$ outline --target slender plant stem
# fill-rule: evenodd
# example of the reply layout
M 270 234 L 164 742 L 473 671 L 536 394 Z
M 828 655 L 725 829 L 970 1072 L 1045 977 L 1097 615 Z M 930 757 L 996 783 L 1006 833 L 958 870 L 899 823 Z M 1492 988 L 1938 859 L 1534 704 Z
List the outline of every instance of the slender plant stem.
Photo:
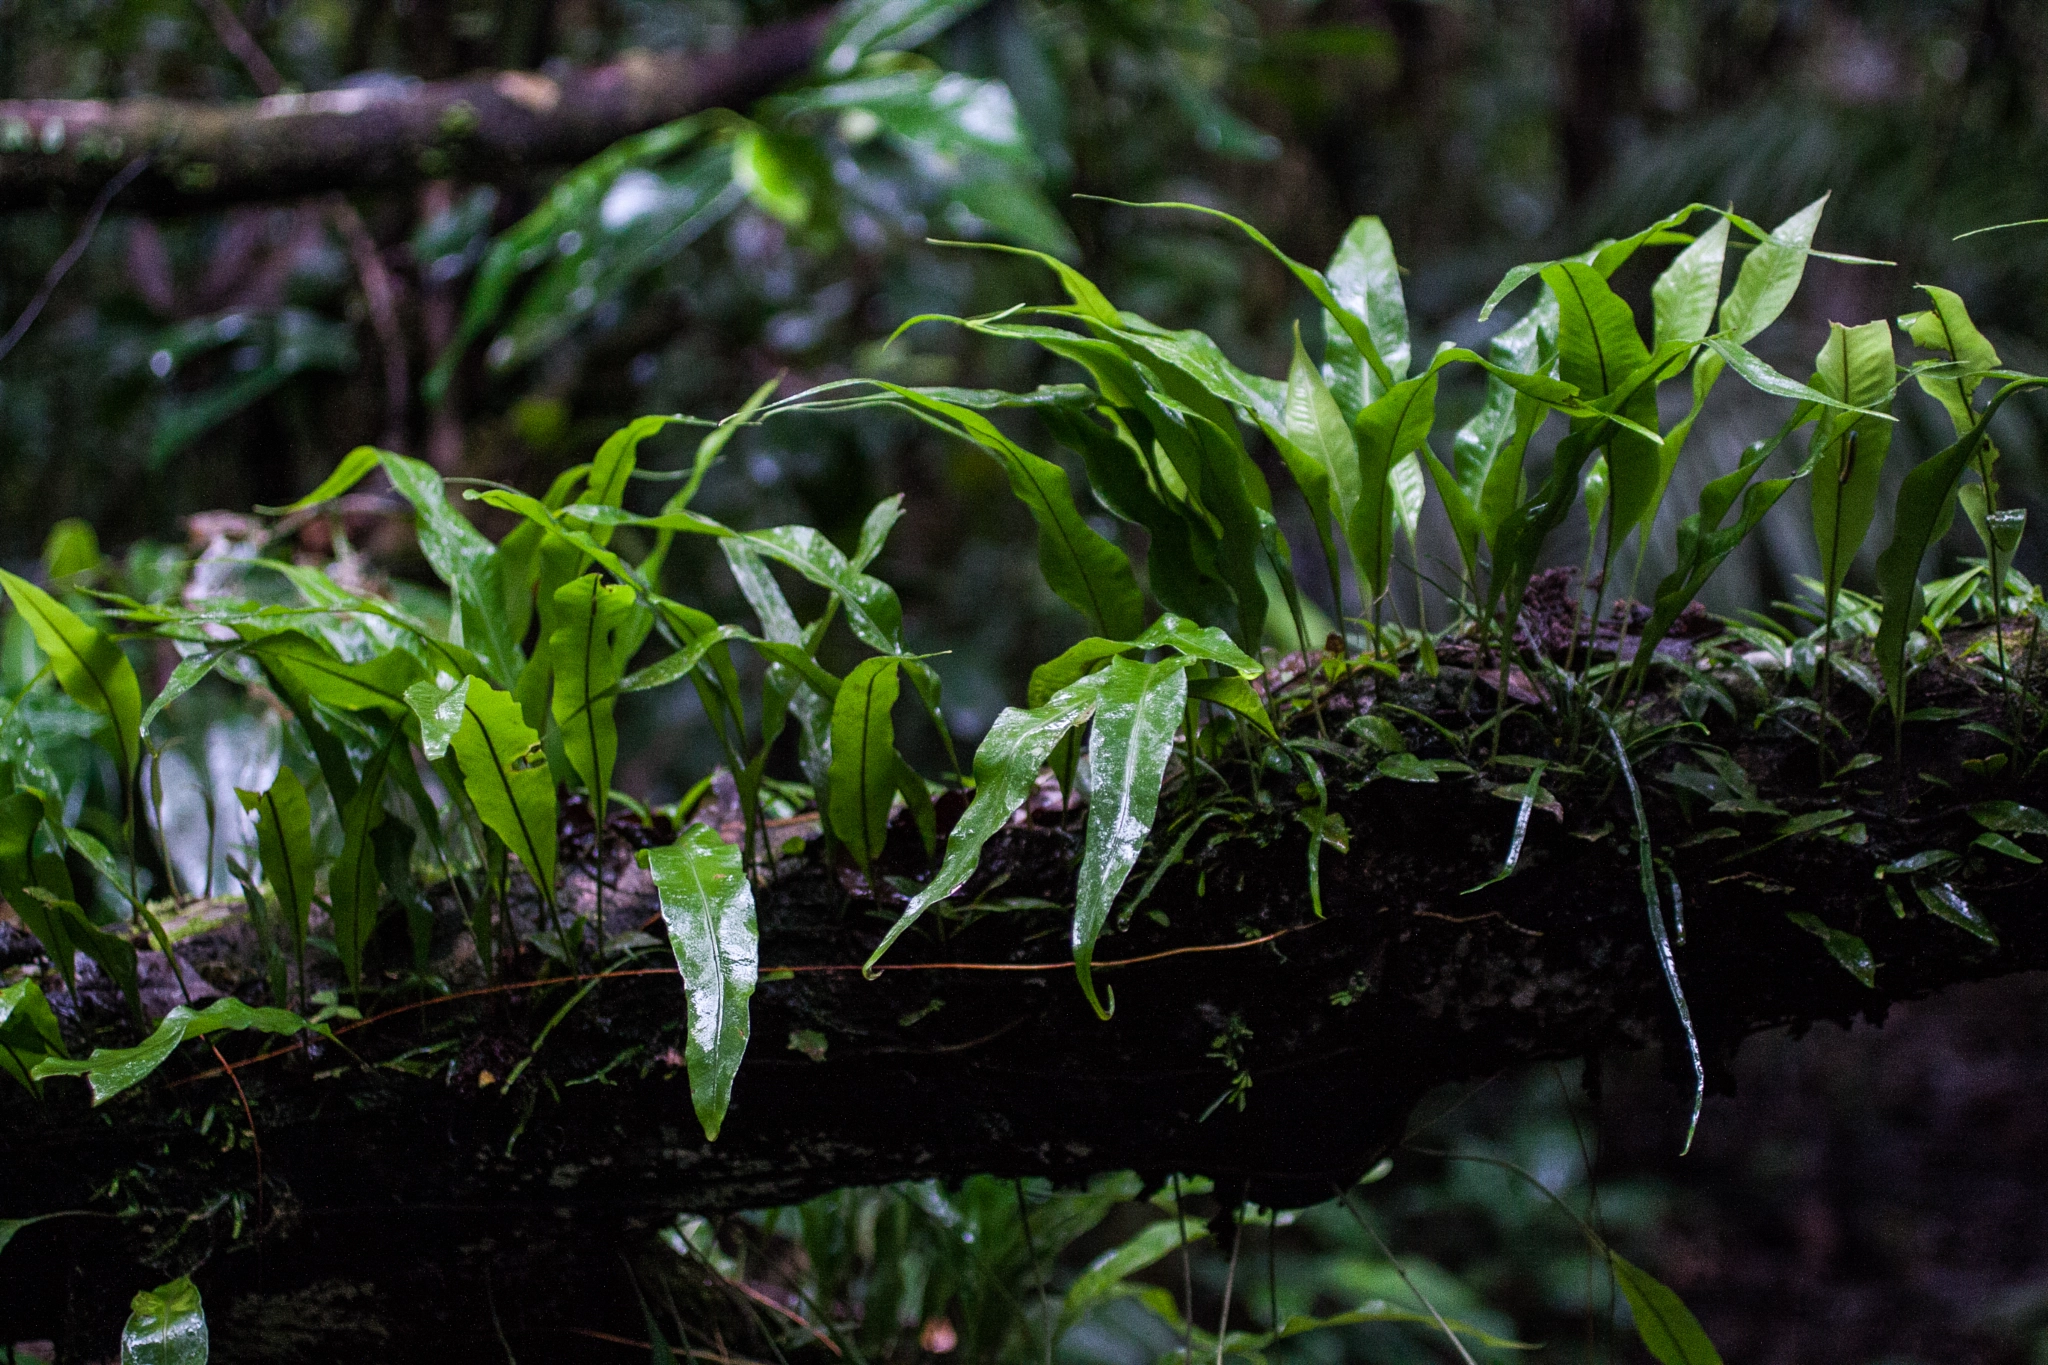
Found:
M 1227 1271 L 1217 1331 L 1216 1365 L 1222 1365 L 1225 1358 L 1227 1334 L 1234 1282 L 1243 1230 L 1243 1221 L 1240 1209 L 1232 1213 L 1233 1231 L 1231 1251 Z
M 1179 1255 L 1183 1274 L 1182 1351 L 1181 1358 L 1184 1363 L 1191 1360 L 1192 1342 L 1192 1318 L 1193 1314 L 1191 1261 L 1188 1248 L 1186 1222 L 1179 1174 L 1175 1173 L 1172 1178 L 1175 1212 L 1179 1235 Z

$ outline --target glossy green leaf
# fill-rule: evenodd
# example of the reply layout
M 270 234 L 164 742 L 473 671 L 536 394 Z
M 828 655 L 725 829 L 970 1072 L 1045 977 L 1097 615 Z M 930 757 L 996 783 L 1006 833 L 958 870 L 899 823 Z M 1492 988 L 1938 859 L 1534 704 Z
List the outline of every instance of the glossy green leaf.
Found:
M 1408 321 L 1399 268 L 1389 235 L 1379 217 L 1366 216 L 1353 220 L 1324 273 L 1331 293 L 1349 316 L 1363 321 L 1393 382 L 1407 378 L 1411 357 Z M 1340 318 L 1326 309 L 1323 315 L 1324 353 L 1323 372 L 1336 396 L 1348 413 L 1357 413 L 1392 385 L 1380 383 Z
M 1918 381 L 1923 390 L 1942 404 L 1958 437 L 1962 435 L 1974 421 L 1973 399 L 1985 373 L 2001 365 L 1997 351 L 1976 326 L 1959 294 L 1941 287 L 1921 285 L 1932 306 L 1926 310 L 1900 317 L 1913 344 L 1948 355 L 1951 363 L 1936 372 L 1919 374 Z
M 464 718 L 451 743 L 469 796 L 479 818 L 524 865 L 544 900 L 552 903 L 556 866 L 556 789 L 536 732 L 526 724 L 512 695 L 479 679 L 470 679 L 464 700 Z
M 739 848 L 724 843 L 710 826 L 695 823 L 671 846 L 640 851 L 638 859 L 652 877 L 686 993 L 688 1013 L 685 1059 L 694 1110 L 708 1140 L 716 1140 L 728 1108 L 733 1083 L 749 1039 L 749 1002 L 758 980 L 758 935 L 753 890 L 745 874 Z
M 1607 1254 L 1616 1280 L 1627 1299 L 1638 1335 L 1646 1349 L 1663 1365 L 1721 1365 L 1721 1357 L 1692 1313 L 1672 1290 L 1611 1249 Z
M 2030 806 L 2007 800 L 1977 803 L 1970 808 L 1970 815 L 1984 828 L 2007 834 L 2025 834 L 2048 835 L 2048 814 Z
M 74 944 L 68 919 L 44 898 L 28 894 L 32 887 L 69 899 L 70 887 L 44 886 L 36 855 L 36 838 L 45 818 L 45 806 L 38 793 L 18 791 L 0 800 L 0 893 L 44 949 L 69 987 L 73 984 Z
M 0 989 L 0 1069 L 33 1092 L 39 1089 L 31 1074 L 32 1068 L 46 1057 L 67 1057 L 57 1020 L 37 982 L 31 977 Z M 4 1247 L 5 1237 L 0 1235 L 0 1247 Z
M 1788 919 L 1794 924 L 1817 937 L 1835 961 L 1867 987 L 1875 988 L 1875 959 L 1865 941 L 1856 935 L 1830 927 L 1813 914 L 1802 912 L 1789 912 Z
M 1066 471 L 1013 443 L 982 415 L 959 405 L 942 402 L 900 385 L 881 385 L 916 409 L 943 419 L 940 425 L 992 454 L 1004 468 L 1014 494 L 1031 513 L 1039 529 L 1039 566 L 1046 583 L 1064 600 L 1084 614 L 1099 633 L 1120 637 L 1134 633 L 1142 623 L 1143 600 L 1127 555 L 1085 523 L 1074 503 Z
M 1631 686 L 1639 686 L 1654 657 L 1656 646 L 1714 573 L 1755 528 L 1801 474 L 1751 484 L 1756 474 L 1792 431 L 1810 419 L 1810 410 L 1801 408 L 1772 439 L 1752 444 L 1735 470 L 1708 483 L 1700 493 L 1699 510 L 1682 521 L 1677 531 L 1676 566 L 1657 585 L 1650 619 L 1644 625 L 1631 671 Z M 1739 497 L 1742 505 L 1734 524 L 1722 524 Z
M 263 633 L 253 626 L 242 626 L 244 651 L 311 698 L 338 709 L 353 711 L 377 711 L 389 717 L 403 717 L 407 712 L 406 689 L 423 676 L 424 668 L 414 656 L 396 648 L 364 662 L 342 660 L 327 645 L 297 630 Z
M 1652 286 L 1653 314 L 1653 346 L 1660 348 L 1670 342 L 1695 342 L 1704 338 L 1712 329 L 1719 296 L 1730 223 L 1723 217 L 1703 232 L 1673 259 Z
M 227 651 L 208 649 L 181 658 L 157 695 L 143 710 L 138 723 L 140 733 L 147 734 L 151 725 L 160 714 L 204 679 L 226 656 Z
M 1095 996 L 1090 969 L 1094 948 L 1114 902 L 1149 835 L 1174 737 L 1182 719 L 1187 692 L 1186 665 L 1178 658 L 1151 665 L 1117 657 L 1100 676 L 1087 759 L 1090 800 L 1072 932 L 1075 963 L 1082 989 L 1099 1017 L 1108 1018 L 1114 1002 L 1106 1009 Z
M 621 637 L 637 605 L 634 590 L 625 584 L 604 585 L 596 574 L 579 577 L 555 591 L 559 622 L 550 643 L 555 682 L 552 707 L 570 765 L 584 785 L 601 827 L 605 817 L 618 748 L 614 698 L 627 661 Z
M 132 1301 L 130 1315 L 123 1328 L 120 1346 L 120 1365 L 207 1365 L 209 1354 L 209 1332 L 200 1294 L 190 1278 L 182 1277 L 156 1289 L 137 1293 Z
M 1062 1334 L 1088 1312 L 1111 1299 L 1128 1277 L 1187 1247 L 1206 1239 L 1207 1229 L 1200 1221 L 1168 1220 L 1150 1224 L 1118 1246 L 1099 1255 L 1086 1266 L 1064 1293 L 1060 1307 L 1060 1330 Z
M 1396 384 L 1359 414 L 1355 426 L 1358 454 L 1357 501 L 1348 508 L 1341 505 L 1345 484 L 1336 483 L 1345 533 L 1368 600 L 1376 600 L 1388 590 L 1394 544 L 1395 506 L 1392 472 L 1397 463 L 1423 446 L 1433 424 L 1438 384 L 1438 372 L 1433 368 L 1428 373 Z
M 1223 707 L 1242 717 L 1270 737 L 1277 739 L 1277 733 L 1263 701 L 1244 679 L 1233 675 L 1217 678 L 1198 678 L 1190 680 L 1187 693 L 1191 699 L 1206 702 Z
M 1718 322 L 1718 334 L 1737 343 L 1746 343 L 1775 322 L 1798 289 L 1811 251 L 1812 240 L 1829 196 L 1823 195 L 1779 224 L 1745 258 L 1727 298 L 1722 302 Z
M 892 799 L 897 787 L 892 712 L 900 687 L 900 660 L 883 657 L 864 660 L 843 680 L 831 714 L 832 748 L 829 795 L 832 830 L 863 869 L 882 851 Z
M 1029 709 L 1007 708 L 1000 713 L 979 745 L 974 758 L 975 795 L 948 837 L 940 868 L 910 902 L 866 962 L 864 970 L 872 973 L 878 960 L 927 908 L 955 894 L 974 872 L 982 848 L 1029 796 L 1048 757 L 1068 733 L 1088 721 L 1094 710 L 1102 675 L 1090 675 L 1064 688 L 1039 707 Z
M 382 901 L 382 881 L 374 836 L 385 818 L 383 785 L 395 750 L 402 742 L 403 732 L 395 728 L 364 767 L 356 791 L 337 803 L 343 834 L 342 849 L 328 872 L 328 897 L 335 949 L 350 988 L 359 989 L 363 951 L 374 934 Z
M 1948 882 L 1916 883 L 1915 891 L 1922 904 L 1935 915 L 1964 930 L 1994 947 L 1999 945 L 1998 935 L 1988 919 Z
M 741 128 L 731 143 L 731 171 L 733 183 L 741 188 L 760 210 L 792 227 L 802 227 L 811 216 L 815 191 L 805 153 L 809 150 L 795 137 L 771 133 L 749 123 Z
M 1821 579 L 1826 600 L 1832 603 L 1863 544 L 1875 512 L 1893 424 L 1861 416 L 1848 424 L 1824 423 L 1828 438 L 1812 470 L 1813 530 L 1821 561 Z M 1888 403 L 1895 384 L 1895 365 L 1889 324 L 1881 320 L 1850 328 L 1831 322 L 1829 337 L 1816 359 L 1815 388 L 1862 408 Z
M 2006 399 L 2026 383 L 2017 380 L 1997 393 L 1981 416 L 1953 444 L 1911 469 L 1901 484 L 1894 505 L 1892 539 L 1877 560 L 1877 580 L 1884 604 L 1875 649 L 1895 724 L 1902 724 L 1905 711 L 1905 654 L 1909 635 L 1919 621 L 1924 603 L 1918 572 L 1926 552 L 1948 524 L 1950 501 L 1963 474 L 1985 437 L 1989 422 Z
M 1240 218 L 1210 206 L 1174 201 L 1139 203 L 1105 198 L 1104 202 L 1121 204 L 1126 207 L 1146 209 L 1173 209 L 1198 213 L 1221 219 L 1232 224 L 1281 263 L 1323 307 L 1364 360 L 1375 379 L 1384 388 L 1392 388 L 1397 379 L 1379 348 L 1366 319 L 1339 300 L 1323 273 L 1293 260 L 1278 248 L 1265 234 Z M 1346 260 L 1347 269 L 1353 261 Z
M 1328 564 L 1333 586 L 1337 581 L 1336 553 L 1329 524 L 1336 508 L 1335 481 L 1341 477 L 1357 481 L 1357 447 L 1348 423 L 1320 373 L 1306 353 L 1297 330 L 1288 381 L 1283 398 L 1280 424 L 1268 433 L 1305 498 Z M 1349 502 L 1356 504 L 1355 485 L 1349 493 Z
M 450 505 L 441 477 L 429 464 L 389 452 L 381 452 L 380 460 L 395 490 L 415 507 L 417 537 L 422 554 L 459 603 L 464 642 L 490 666 L 499 683 L 509 685 L 516 677 L 523 661 L 517 639 L 512 638 L 503 605 L 504 591 L 494 544 Z
M 271 786 L 261 794 L 237 789 L 237 797 L 256 822 L 260 866 L 289 931 L 294 952 L 304 953 L 317 864 L 312 844 L 311 807 L 302 782 L 288 766 L 282 766 Z
M 109 635 L 92 627 L 43 590 L 16 575 L 0 570 L 0 586 L 31 630 L 39 647 L 48 655 L 54 675 L 66 694 L 81 706 L 109 719 L 113 750 L 124 785 L 134 777 L 140 760 L 141 698 L 137 675 L 120 647 Z
M 95 1104 L 102 1103 L 139 1083 L 161 1066 L 183 1041 L 215 1032 L 253 1029 L 277 1035 L 294 1035 L 312 1027 L 297 1015 L 279 1008 L 253 1008 L 234 998 L 228 997 L 214 1001 L 201 1011 L 184 1004 L 172 1008 L 144 1042 L 134 1047 L 117 1049 L 96 1048 L 88 1059 L 47 1058 L 33 1069 L 38 1080 L 56 1076 L 85 1076 L 91 1087 Z

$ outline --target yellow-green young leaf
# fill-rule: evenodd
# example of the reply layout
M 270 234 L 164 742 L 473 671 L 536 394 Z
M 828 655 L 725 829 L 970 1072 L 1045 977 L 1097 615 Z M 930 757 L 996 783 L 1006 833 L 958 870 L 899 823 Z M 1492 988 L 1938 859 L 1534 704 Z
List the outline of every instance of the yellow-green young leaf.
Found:
M 432 682 L 418 682 L 407 688 L 404 695 L 417 723 L 423 753 L 430 762 L 438 762 L 445 756 L 466 715 L 466 700 L 471 678 L 466 676 L 445 690 Z
M 48 655 L 59 685 L 80 706 L 110 719 L 113 749 L 124 785 L 134 777 L 140 757 L 140 724 L 142 705 L 136 673 L 118 644 L 108 635 L 91 627 L 46 592 L 12 573 L 0 571 L 0 584 L 33 633 L 39 646 Z
M 96 1048 L 87 1060 L 48 1058 L 33 1069 L 38 1079 L 67 1075 L 85 1076 L 91 1085 L 96 1105 L 143 1081 L 167 1060 L 183 1041 L 217 1031 L 254 1029 L 278 1035 L 293 1035 L 312 1027 L 297 1015 L 279 1008 L 254 1008 L 230 996 L 214 1002 L 201 1011 L 186 1005 L 174 1006 L 145 1041 L 135 1047 L 116 1049 Z
M 1179 658 L 1148 665 L 1117 657 L 1101 675 L 1087 759 L 1090 799 L 1072 934 L 1074 957 L 1082 990 L 1101 1018 L 1110 1014 L 1096 997 L 1090 972 L 1093 950 L 1112 906 L 1150 832 L 1173 739 L 1182 718 L 1187 692 L 1186 663 Z
M 1769 236 L 1750 251 L 1739 270 L 1737 280 L 1719 311 L 1719 333 L 1738 343 L 1746 343 L 1767 328 L 1782 314 L 1801 282 L 1811 250 L 1811 242 L 1828 198 L 1825 194 L 1778 225 Z
M 1944 377 L 1927 374 L 1918 377 L 1922 389 L 1942 404 L 1959 436 L 1972 424 L 1972 400 L 1984 372 L 2000 367 L 2000 355 L 1973 322 L 1960 296 L 1946 288 L 1922 285 L 1933 307 L 1899 319 L 1915 345 L 1944 353 L 1966 373 Z
M 207 1365 L 209 1354 L 209 1333 L 199 1291 L 190 1279 L 182 1277 L 152 1291 L 138 1292 L 131 1304 L 131 1313 L 121 1337 L 121 1365 Z
M 1387 590 L 1394 546 L 1395 494 L 1392 477 L 1394 466 L 1423 445 L 1433 424 L 1439 376 L 1433 371 L 1395 385 L 1360 413 L 1355 425 L 1359 459 L 1359 498 L 1345 518 L 1345 533 L 1369 600 L 1378 600 Z
M 803 162 L 803 148 L 796 138 L 768 133 L 750 123 L 737 134 L 732 145 L 732 179 L 762 211 L 792 226 L 800 226 L 811 216 L 812 198 Z
M 900 660 L 880 656 L 863 661 L 843 681 L 832 709 L 829 809 L 832 828 L 859 865 L 865 869 L 881 851 L 896 783 L 893 722 L 890 714 L 900 692 Z
M 1663 1365 L 1723 1365 L 1720 1355 L 1692 1313 L 1672 1290 L 1611 1249 L 1608 1254 L 1616 1279 L 1628 1301 L 1642 1345 Z
M 403 733 L 395 730 L 366 765 L 356 791 L 339 806 L 344 839 L 342 850 L 329 872 L 328 889 L 334 944 L 350 988 L 359 987 L 363 951 L 374 933 L 381 902 L 381 882 L 373 836 L 384 817 L 383 786 L 394 747 Z
M 422 554 L 454 597 L 459 608 L 465 643 L 487 663 L 499 681 L 508 683 L 516 677 L 521 661 L 519 641 L 512 637 L 504 608 L 505 590 L 501 579 L 502 567 L 492 542 L 449 504 L 442 479 L 430 464 L 388 452 L 380 452 L 380 459 L 393 486 L 415 509 L 417 538 Z
M 1328 527 L 1332 514 L 1343 520 L 1342 504 L 1337 501 L 1337 480 L 1342 477 L 1350 480 L 1349 502 L 1356 501 L 1357 460 L 1356 443 L 1341 409 L 1303 347 L 1297 327 L 1288 383 L 1283 394 L 1280 425 L 1267 431 L 1304 496 L 1335 575 L 1334 548 Z
M 1832 602 L 1862 545 L 1874 515 L 1893 423 L 1859 416 L 1851 422 L 1825 421 L 1815 435 L 1829 435 L 1812 472 L 1812 521 L 1826 598 Z M 1831 322 L 1829 336 L 1816 359 L 1814 387 L 1862 408 L 1888 404 L 1895 384 L 1895 365 L 1890 326 L 1882 319 L 1850 329 Z
M 473 677 L 464 700 L 464 717 L 452 743 L 468 794 L 480 820 L 520 859 L 545 900 L 552 903 L 556 865 L 556 791 L 537 732 L 526 724 L 511 694 Z
M 681 838 L 666 848 L 644 850 L 637 856 L 654 881 L 676 960 L 686 988 L 688 1024 L 685 1059 L 695 1111 L 707 1138 L 715 1141 L 726 1113 L 735 1076 L 749 1040 L 749 1002 L 758 978 L 758 936 L 753 895 L 736 846 L 726 845 L 708 825 L 689 825 Z
M 310 805 L 302 783 L 290 767 L 282 767 L 270 788 L 260 794 L 236 789 L 242 805 L 256 820 L 260 866 L 291 934 L 294 951 L 303 952 L 317 864 L 312 846 Z
M 1041 706 L 1028 710 L 1008 708 L 1001 712 L 980 744 L 974 758 L 975 793 L 966 811 L 947 837 L 945 854 L 938 872 L 911 901 L 871 955 L 863 969 L 870 971 L 895 940 L 928 908 L 954 894 L 974 872 L 982 847 L 1026 800 L 1054 747 L 1092 714 L 1101 675 L 1091 675 L 1062 689 Z
M 67 1056 L 57 1021 L 38 983 L 32 977 L 0 990 L 0 1069 L 33 1092 L 39 1089 L 31 1074 L 31 1068 L 45 1058 Z
M 1677 255 L 1653 285 L 1653 345 L 1658 348 L 1675 341 L 1688 342 L 1701 340 L 1712 328 L 1724 263 L 1729 230 L 1728 219 L 1720 218 Z
M 257 509 L 275 515 L 289 515 L 346 493 L 380 464 L 382 452 L 371 446 L 359 446 L 351 451 L 316 489 L 294 502 L 282 507 Z
M 1351 316 L 1363 321 L 1393 382 L 1407 378 L 1411 354 L 1408 322 L 1399 269 L 1389 235 L 1379 217 L 1366 216 L 1353 220 L 1324 274 L 1333 297 Z M 1343 321 L 1326 309 L 1323 314 L 1324 374 L 1338 400 L 1352 413 L 1359 411 L 1392 385 L 1381 382 L 1349 334 Z
M 558 622 L 549 645 L 554 671 L 553 713 L 567 757 L 590 798 L 600 826 L 604 819 L 618 745 L 614 712 L 616 691 L 624 669 L 622 631 L 634 614 L 636 597 L 632 588 L 623 584 L 605 585 L 595 573 L 565 583 L 555 594 Z

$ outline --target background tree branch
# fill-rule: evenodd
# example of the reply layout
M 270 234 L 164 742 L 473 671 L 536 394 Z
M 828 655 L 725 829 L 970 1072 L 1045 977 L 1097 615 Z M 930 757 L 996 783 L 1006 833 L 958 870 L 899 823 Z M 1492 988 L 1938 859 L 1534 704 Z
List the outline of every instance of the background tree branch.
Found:
M 577 162 L 630 134 L 709 108 L 745 103 L 807 68 L 828 18 L 823 11 L 811 18 L 752 31 L 727 51 L 711 53 L 630 53 L 615 62 L 554 75 L 508 70 L 445 81 L 361 86 L 221 104 L 160 99 L 0 101 L 0 208 L 43 207 L 55 201 L 87 201 L 138 155 L 149 154 L 152 164 L 123 195 L 124 206 L 160 211 L 199 208 L 239 201 L 284 199 L 315 192 L 405 185 L 451 175 L 494 179 L 528 168 Z

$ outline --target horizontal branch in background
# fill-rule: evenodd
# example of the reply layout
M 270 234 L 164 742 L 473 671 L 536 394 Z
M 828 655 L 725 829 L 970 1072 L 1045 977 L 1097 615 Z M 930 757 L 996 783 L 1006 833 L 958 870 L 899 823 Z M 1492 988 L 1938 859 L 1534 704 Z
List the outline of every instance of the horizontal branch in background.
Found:
M 750 31 L 726 51 L 709 53 L 630 53 L 611 63 L 554 75 L 508 71 L 437 82 L 368 85 L 223 104 L 156 99 L 0 101 L 0 208 L 42 207 L 54 202 L 87 202 L 137 156 L 149 155 L 150 166 L 122 196 L 123 207 L 173 211 L 243 201 L 284 199 L 322 191 L 387 187 L 452 176 L 482 179 L 583 160 L 623 137 L 708 108 L 744 104 L 809 67 L 827 19 L 824 12 L 813 18 Z

